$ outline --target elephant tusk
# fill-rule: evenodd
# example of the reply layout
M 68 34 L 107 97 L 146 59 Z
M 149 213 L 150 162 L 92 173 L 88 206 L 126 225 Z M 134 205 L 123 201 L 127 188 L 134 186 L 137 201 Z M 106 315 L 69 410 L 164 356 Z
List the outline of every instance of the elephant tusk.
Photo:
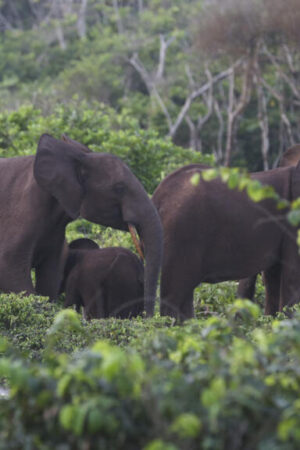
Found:
M 128 224 L 128 226 L 133 242 L 138 253 L 142 260 L 144 261 L 144 255 L 141 248 L 140 243 L 137 238 L 136 233 L 136 229 L 132 224 Z

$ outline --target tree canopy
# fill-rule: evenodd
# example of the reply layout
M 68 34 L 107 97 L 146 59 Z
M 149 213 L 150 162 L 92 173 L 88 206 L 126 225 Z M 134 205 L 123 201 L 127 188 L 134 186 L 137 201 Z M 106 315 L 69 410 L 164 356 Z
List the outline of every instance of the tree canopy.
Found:
M 175 144 L 213 154 L 219 164 L 246 166 L 252 170 L 267 169 L 276 165 L 284 149 L 299 141 L 300 131 L 298 116 L 300 96 L 299 71 L 299 43 L 300 15 L 297 0 L 154 0 L 118 0 L 98 2 L 94 0 L 2 0 L 0 4 L 1 55 L 0 66 L 0 88 L 3 108 L 15 109 L 27 101 L 47 112 L 53 111 L 58 102 L 68 103 L 74 96 L 89 103 L 104 102 L 118 111 L 123 111 L 135 118 L 143 129 L 155 129 L 161 137 L 169 136 Z

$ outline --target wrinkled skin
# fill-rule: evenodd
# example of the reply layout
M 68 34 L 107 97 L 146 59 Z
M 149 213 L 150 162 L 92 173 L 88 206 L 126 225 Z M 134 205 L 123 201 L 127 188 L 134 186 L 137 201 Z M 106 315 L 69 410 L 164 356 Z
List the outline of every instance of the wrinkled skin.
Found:
M 66 292 L 65 307 L 75 305 L 78 313 L 82 305 L 86 319 L 106 318 L 111 317 L 126 318 L 135 317 L 143 312 L 143 280 L 144 274 L 143 265 L 137 256 L 127 249 L 120 247 L 114 247 L 99 249 L 94 242 L 86 239 L 71 241 L 64 273 L 63 288 Z
M 58 140 L 49 135 L 42 135 L 39 141 L 36 155 L 4 159 L 0 159 L 0 181 L 2 188 L 0 192 L 0 231 L 3 238 L 0 245 L 0 289 L 5 292 L 18 292 L 23 291 L 48 296 L 53 300 L 57 297 L 66 256 L 65 235 L 65 228 L 68 223 L 80 216 L 92 222 L 128 231 L 128 224 L 134 224 L 144 245 L 146 265 L 145 270 L 145 294 L 144 299 L 147 315 L 151 316 L 153 312 L 157 281 L 161 263 L 162 247 L 162 228 L 157 212 L 142 185 L 123 162 L 118 158 L 110 154 L 92 152 L 86 147 L 68 138 Z M 31 268 L 35 268 L 36 276 L 36 285 L 34 289 L 31 277 Z
M 238 297 L 243 298 L 247 298 L 251 300 L 254 299 L 256 279 L 257 279 L 257 274 L 253 275 L 253 276 L 239 281 L 237 293 Z M 284 152 L 278 166 L 281 167 L 296 166 L 300 160 L 300 145 L 298 144 L 291 147 Z
M 193 317 L 193 289 L 202 282 L 215 283 L 223 281 L 240 279 L 254 275 L 264 270 L 266 293 L 265 313 L 274 314 L 285 306 L 297 303 L 300 297 L 300 260 L 296 238 L 297 230 L 287 222 L 286 211 L 278 210 L 273 200 L 269 199 L 258 203 L 252 202 L 246 193 L 230 189 L 218 179 L 208 182 L 201 180 L 196 187 L 190 181 L 193 175 L 202 171 L 204 166 L 195 164 L 181 168 L 170 175 L 160 183 L 153 196 L 153 201 L 160 214 L 164 230 L 164 251 L 161 284 L 161 314 L 176 317 L 182 320 Z M 272 186 L 282 198 L 292 200 L 300 196 L 300 166 L 276 169 L 252 174 L 253 178 Z

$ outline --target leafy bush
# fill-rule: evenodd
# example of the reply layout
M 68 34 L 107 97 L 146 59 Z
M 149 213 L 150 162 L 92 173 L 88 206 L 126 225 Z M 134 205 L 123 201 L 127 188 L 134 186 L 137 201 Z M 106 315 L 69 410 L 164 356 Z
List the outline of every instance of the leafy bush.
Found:
M 75 334 L 81 326 L 72 310 L 57 317 L 48 335 L 48 352 L 43 363 L 34 363 L 12 356 L 7 344 L 1 344 L 0 375 L 8 380 L 9 396 L 0 400 L 0 438 L 3 448 L 16 448 L 113 449 L 226 449 L 297 449 L 300 444 L 299 396 L 300 386 L 299 366 L 300 362 L 300 314 L 299 307 L 293 319 L 275 319 L 266 326 L 260 322 L 259 308 L 255 305 L 238 301 L 228 310 L 227 317 L 212 317 L 202 320 L 192 320 L 182 327 L 174 327 L 146 334 L 140 333 L 138 337 L 139 344 L 133 341 L 129 347 L 123 349 L 103 341 L 96 342 L 93 347 L 68 356 L 54 351 L 55 342 L 67 328 Z M 249 325 L 247 334 L 240 334 L 241 316 Z
M 47 336 L 53 325 L 56 314 L 61 311 L 64 298 L 64 294 L 61 297 L 61 301 L 57 303 L 50 303 L 47 298 L 32 295 L 27 297 L 17 294 L 0 294 L 0 333 L 7 338 L 14 348 L 25 353 L 28 359 L 43 359 L 45 351 Z M 150 321 L 140 317 L 133 320 L 121 320 L 113 318 L 100 320 L 93 320 L 88 322 L 81 318 L 80 325 L 75 332 L 67 327 L 60 329 L 59 338 L 55 341 L 54 348 L 57 351 L 71 352 L 93 344 L 98 339 L 105 339 L 116 345 L 124 346 L 133 345 L 137 348 L 141 348 L 144 337 L 167 327 L 174 326 L 174 320 L 169 318 L 157 316 Z M 234 308 L 236 291 L 236 283 L 231 282 L 214 285 L 204 284 L 195 290 L 195 314 L 200 319 L 199 328 L 203 320 L 212 317 L 222 317 L 227 320 L 233 318 L 237 321 Z M 251 316 L 243 314 L 240 319 L 239 327 L 235 328 L 238 335 L 250 333 L 254 327 L 262 325 L 268 327 L 271 319 L 260 314 L 254 321 Z M 110 237 L 105 234 L 105 239 L 110 240 L 111 244 L 117 244 L 118 237 L 112 233 Z M 251 308 L 252 303 L 242 299 L 242 305 L 246 306 L 246 311 Z M 123 233 L 125 239 L 130 239 L 129 233 Z M 258 282 L 257 287 L 260 296 L 261 282 Z M 186 328 L 182 326 L 182 332 L 186 334 Z M 101 240 L 97 241 L 101 244 Z
M 176 146 L 168 139 L 159 138 L 157 133 L 153 130 L 143 130 L 138 127 L 138 122 L 124 112 L 118 115 L 112 108 L 95 102 L 92 106 L 75 100 L 67 105 L 60 105 L 56 107 L 53 113 L 45 116 L 31 106 L 23 106 L 13 113 L 6 112 L 0 113 L 0 152 L 7 157 L 22 155 L 35 154 L 39 136 L 46 132 L 59 138 L 64 132 L 72 138 L 89 146 L 92 150 L 97 151 L 112 153 L 123 159 L 143 184 L 148 192 L 152 192 L 164 176 L 173 170 L 188 163 L 201 162 L 212 163 L 212 156 L 204 156 L 199 153 Z
M 45 298 L 31 295 L 27 297 L 15 294 L 0 294 L 0 334 L 8 338 L 14 348 L 26 353 L 27 357 L 35 359 L 39 357 L 40 353 L 44 349 L 47 330 L 51 325 L 55 315 L 61 308 L 58 304 L 51 303 Z
M 62 352 L 71 352 L 91 345 L 98 339 L 106 339 L 115 344 L 125 347 L 140 336 L 152 331 L 156 328 L 163 328 L 172 324 L 172 319 L 157 317 L 151 321 L 140 318 L 133 320 L 122 320 L 113 318 L 107 319 L 87 321 L 80 317 L 71 309 L 62 312 L 62 303 L 51 303 L 45 298 L 31 295 L 27 297 L 15 294 L 0 294 L 0 332 L 2 336 L 6 337 L 13 347 L 20 352 L 24 353 L 28 359 L 42 359 L 48 349 L 47 345 L 49 336 L 55 336 L 51 339 L 51 349 Z M 79 325 L 74 328 L 67 325 L 74 323 Z

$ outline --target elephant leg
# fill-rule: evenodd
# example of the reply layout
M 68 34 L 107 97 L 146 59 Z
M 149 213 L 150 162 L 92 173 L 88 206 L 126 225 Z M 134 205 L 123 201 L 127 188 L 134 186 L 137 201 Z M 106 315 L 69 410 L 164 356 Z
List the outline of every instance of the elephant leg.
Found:
M 282 269 L 281 264 L 277 264 L 264 271 L 264 279 L 266 292 L 265 309 L 265 315 L 275 315 L 279 310 L 280 291 L 281 279 L 281 273 Z
M 10 257 L 5 255 L 4 263 L 0 262 L 0 266 L 1 280 L 0 290 L 4 292 L 14 292 L 18 293 L 20 292 L 24 292 L 28 295 L 33 294 L 35 292 L 31 277 L 30 265 L 30 261 L 26 260 L 22 261 L 22 255 L 15 255 L 12 264 L 10 261 Z M 16 261 L 18 262 L 16 265 Z
M 246 298 L 252 300 L 254 299 L 255 290 L 255 286 L 257 277 L 257 273 L 256 275 L 240 280 L 238 285 L 237 296 L 240 298 Z
M 192 290 L 189 294 L 187 293 L 183 304 L 181 304 L 181 309 L 180 307 L 181 313 L 181 320 L 184 320 L 189 319 L 194 317 L 194 312 L 193 295 L 194 289 L 192 289 Z
M 282 311 L 285 306 L 290 307 L 300 302 L 300 257 L 298 253 L 298 248 L 295 244 L 294 249 L 291 245 L 287 256 L 283 257 L 281 281 L 280 298 L 279 310 Z
M 64 262 L 63 258 L 61 257 L 61 253 L 55 253 L 50 255 L 37 265 L 35 270 L 36 278 L 36 294 L 44 296 L 48 296 L 51 301 L 53 301 L 57 299 L 61 282 L 62 281 Z
M 84 309 L 85 315 L 87 319 L 99 319 L 108 317 L 108 316 L 105 311 L 105 303 L 106 303 L 104 294 L 103 289 L 99 288 L 96 290 L 90 290 L 90 292 L 85 295 L 84 304 Z
M 189 290 L 185 288 L 180 287 L 176 293 L 173 291 L 165 290 L 162 284 L 161 295 L 161 299 L 160 314 L 163 316 L 168 316 L 173 317 L 181 321 L 192 318 L 194 317 L 193 298 L 193 287 Z
M 163 265 L 161 280 L 161 301 L 160 312 L 163 316 L 167 315 L 179 319 L 180 321 L 194 317 L 193 300 L 193 293 L 194 289 L 199 283 L 196 282 L 193 274 L 193 270 L 190 264 L 181 264 L 183 261 L 178 258 L 173 260 L 173 263 Z
M 80 309 L 82 305 L 83 307 L 83 302 L 79 291 L 77 288 L 77 283 L 78 275 L 76 271 L 76 270 L 72 272 L 71 273 L 67 280 L 64 307 L 65 308 L 75 305 L 76 311 L 78 313 L 80 313 Z

